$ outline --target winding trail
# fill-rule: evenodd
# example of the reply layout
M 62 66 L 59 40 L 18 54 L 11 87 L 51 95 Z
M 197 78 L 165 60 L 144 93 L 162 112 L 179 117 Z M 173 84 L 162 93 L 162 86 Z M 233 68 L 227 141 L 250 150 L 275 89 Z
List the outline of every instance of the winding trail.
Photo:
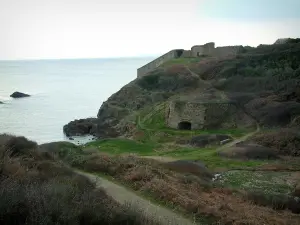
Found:
M 225 149 L 228 149 L 233 146 L 240 142 L 242 142 L 248 139 L 259 132 L 260 131 L 260 127 L 258 123 L 256 125 L 256 130 L 241 137 L 236 139 L 231 142 L 228 143 L 221 146 L 216 149 L 216 152 L 218 152 Z M 152 159 L 157 160 L 163 162 L 168 162 L 177 161 L 178 159 L 176 158 L 164 156 L 141 156 L 144 158 Z
M 216 149 L 217 152 L 233 146 L 240 142 L 242 142 L 248 139 L 259 132 L 260 131 L 260 127 L 258 123 L 256 123 L 256 130 L 250 133 L 248 133 L 248 134 L 236 139 L 233 141 L 228 143 L 221 146 Z
M 152 203 L 150 201 L 143 198 L 139 196 L 135 193 L 129 190 L 122 186 L 112 182 L 102 177 L 92 174 L 76 170 L 75 172 L 84 176 L 88 178 L 92 181 L 96 183 L 96 187 L 104 189 L 108 195 L 112 197 L 116 201 L 121 204 L 129 204 L 138 208 L 136 209 L 142 210 L 148 218 L 153 218 L 163 225 L 195 225 L 198 223 L 193 222 L 166 208 Z

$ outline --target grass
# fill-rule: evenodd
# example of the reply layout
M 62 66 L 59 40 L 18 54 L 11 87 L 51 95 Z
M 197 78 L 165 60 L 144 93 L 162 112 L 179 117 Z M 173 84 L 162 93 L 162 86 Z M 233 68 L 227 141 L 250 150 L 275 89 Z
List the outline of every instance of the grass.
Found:
M 237 138 L 246 135 L 246 134 L 251 131 L 244 129 L 230 129 L 208 130 L 194 130 L 190 131 L 186 130 L 179 130 L 170 128 L 166 126 L 165 115 L 167 104 L 166 102 L 155 105 L 154 107 L 148 108 L 143 109 L 137 117 L 136 123 L 139 129 L 144 131 L 161 132 L 174 136 L 190 136 L 204 134 L 227 134 Z
M 162 66 L 177 65 L 187 65 L 192 63 L 196 63 L 198 62 L 203 58 L 196 58 L 192 57 L 194 58 L 190 57 L 192 58 L 180 58 L 172 59 L 168 61 L 163 64 L 162 65 Z
M 97 148 L 100 152 L 104 152 L 112 154 L 135 153 L 141 155 L 148 155 L 153 153 L 153 149 L 159 145 L 151 143 L 143 143 L 132 140 L 126 139 L 105 139 L 97 141 L 91 142 L 85 145 L 84 148 L 88 148 L 93 147 Z
M 137 134 L 133 136 L 133 140 L 125 139 L 108 139 L 91 142 L 84 146 L 84 149 L 95 148 L 99 151 L 117 155 L 127 153 L 132 153 L 143 156 L 159 155 L 160 156 L 169 156 L 180 159 L 184 159 L 199 160 L 205 163 L 210 169 L 223 168 L 231 169 L 245 167 L 253 167 L 262 165 L 266 162 L 260 161 L 244 161 L 225 159 L 218 156 L 215 149 L 216 146 L 212 146 L 205 148 L 182 147 L 174 144 L 177 140 L 192 138 L 194 136 L 204 134 L 226 134 L 236 138 L 240 137 L 248 133 L 246 130 L 237 129 L 217 130 L 200 130 L 190 131 L 173 129 L 166 127 L 164 114 L 166 105 L 166 103 L 162 103 L 150 108 L 143 109 L 137 116 L 136 120 Z
M 140 224 L 141 215 L 130 212 L 120 206 L 102 192 L 94 194 L 94 184 L 82 177 L 74 177 L 74 172 L 64 165 L 53 159 L 57 157 L 76 168 L 93 173 L 104 174 L 112 178 L 149 198 L 183 212 L 188 215 L 204 220 L 206 224 L 233 224 L 251 224 L 255 225 L 267 223 L 275 224 L 299 224 L 300 217 L 287 211 L 276 211 L 266 207 L 255 205 L 250 200 L 234 194 L 234 192 L 224 187 L 215 187 L 206 173 L 201 173 L 197 176 L 189 172 L 189 164 L 184 168 L 177 167 L 176 171 L 157 161 L 139 158 L 132 156 L 108 155 L 98 151 L 91 153 L 83 151 L 80 147 L 64 143 L 52 143 L 39 146 L 40 150 L 36 151 L 26 150 L 20 144 L 8 145 L 13 148 L 14 158 L 10 160 L 6 159 L 0 163 L 2 174 L 13 176 L 14 180 L 20 181 L 20 177 L 28 178 L 25 165 L 27 165 L 36 183 L 29 182 L 29 186 L 18 186 L 17 190 L 14 183 L 1 183 L 1 198 L 5 204 L 0 205 L 1 213 L 7 212 L 8 202 L 16 208 L 15 204 L 21 203 L 23 208 L 28 209 L 28 217 L 30 222 L 31 213 L 37 213 L 30 205 L 22 204 L 25 200 L 39 206 L 38 209 L 45 209 L 41 202 L 47 202 L 47 211 L 38 212 L 41 219 L 47 219 L 55 207 L 50 203 L 59 203 L 58 212 L 59 223 L 75 222 L 81 215 L 85 215 L 87 224 L 96 224 L 98 220 L 103 219 L 101 224 L 105 224 L 105 217 L 108 221 L 107 209 L 110 213 L 110 224 Z M 197 153 L 197 157 L 205 158 L 213 161 L 215 155 L 215 149 L 204 149 L 201 154 Z M 124 147 L 136 146 L 135 142 L 122 142 L 125 140 L 107 140 L 102 142 L 103 146 L 107 144 L 111 147 L 113 141 Z M 241 174 L 230 181 L 233 187 L 243 186 L 241 179 L 248 179 L 246 175 Z M 27 143 L 22 140 L 25 146 L 37 146 L 33 143 Z M 35 195 L 26 195 L 29 199 L 21 197 L 27 192 Z M 189 149 L 177 149 L 177 154 L 182 152 Z M 285 187 L 281 186 L 278 190 L 282 194 Z M 28 163 L 34 163 L 35 167 L 29 165 Z M 8 143 L 19 143 L 15 140 Z M 138 149 L 142 148 L 145 144 L 141 144 Z M 77 198 L 75 202 L 69 199 Z M 270 184 L 262 187 L 269 188 Z M 18 218 L 15 213 L 13 218 Z M 193 149 L 199 152 L 201 149 Z M 47 159 L 43 158 L 48 154 Z M 22 158 L 18 158 L 21 153 Z
M 287 172 L 251 171 L 229 171 L 222 174 L 219 182 L 226 186 L 228 186 L 237 189 L 241 189 L 249 191 L 257 192 L 261 192 L 267 195 L 274 194 L 289 194 L 293 189 L 292 185 L 286 182 L 285 179 L 288 179 L 291 173 Z
M 193 160 L 198 160 L 204 163 L 209 169 L 214 170 L 223 168 L 224 169 L 226 168 L 227 170 L 241 168 L 248 168 L 260 166 L 264 164 L 269 163 L 269 161 L 267 162 L 259 160 L 249 160 L 245 161 L 237 160 L 222 158 L 218 155 L 215 148 L 201 148 L 203 149 L 197 148 L 179 147 L 179 148 L 173 151 L 161 153 L 160 156 L 169 156 L 180 159 Z
M 131 153 L 142 156 L 162 156 L 171 157 L 179 159 L 192 160 L 198 160 L 204 163 L 208 168 L 213 170 L 221 168 L 232 169 L 253 167 L 257 167 L 265 164 L 270 163 L 270 161 L 252 160 L 245 161 L 229 159 L 223 158 L 218 155 L 215 148 L 204 148 L 182 147 L 174 145 L 169 146 L 165 145 L 154 144 L 154 142 L 139 142 L 134 140 L 122 139 L 106 139 L 104 140 L 96 141 L 89 143 L 82 148 L 85 149 L 89 149 L 93 148 L 100 152 L 104 153 L 108 153 L 114 155 L 126 154 Z M 75 156 L 76 152 L 78 152 L 78 149 L 74 151 L 73 149 L 68 150 Z M 62 150 L 61 155 L 66 154 L 66 150 Z
M 76 165 L 77 168 L 93 173 L 97 173 L 104 174 L 113 178 L 118 182 L 124 184 L 132 189 L 149 197 L 160 203 L 163 202 L 168 205 L 184 211 L 186 213 L 197 218 L 213 218 L 215 222 L 207 224 L 251 224 L 255 225 L 262 224 L 299 224 L 300 217 L 288 211 L 276 211 L 266 207 L 254 205 L 251 200 L 247 200 L 228 189 L 223 187 L 214 187 L 208 177 L 204 174 L 197 176 L 188 172 L 188 164 L 184 171 L 174 170 L 167 168 L 165 163 L 160 163 L 154 160 L 145 159 L 132 156 L 116 156 L 100 153 L 93 153 L 91 154 L 81 154 L 82 159 L 81 163 Z

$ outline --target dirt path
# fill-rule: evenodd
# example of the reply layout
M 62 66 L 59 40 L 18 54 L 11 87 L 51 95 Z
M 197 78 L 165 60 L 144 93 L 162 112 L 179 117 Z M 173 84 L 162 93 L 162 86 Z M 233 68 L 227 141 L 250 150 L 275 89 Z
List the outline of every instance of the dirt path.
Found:
M 144 199 L 133 192 L 129 190 L 124 187 L 114 183 L 104 178 L 91 174 L 80 171 L 75 171 L 78 173 L 87 177 L 94 182 L 96 182 L 96 186 L 105 189 L 108 195 L 114 198 L 118 203 L 123 204 L 128 203 L 135 206 L 139 209 L 144 211 L 149 218 L 154 218 L 158 220 L 163 225 L 193 225 L 197 224 L 193 222 L 164 207 L 152 204 L 149 200 Z
M 256 130 L 250 133 L 239 138 L 234 140 L 234 141 L 228 143 L 221 146 L 216 149 L 217 152 L 222 150 L 227 149 L 233 146 L 238 143 L 246 140 L 254 135 L 260 131 L 260 127 L 257 123 L 256 127 L 257 126 Z M 142 156 L 143 158 L 147 158 L 157 160 L 163 162 L 168 162 L 177 161 L 178 159 L 176 158 L 164 156 Z
M 256 126 L 256 130 L 243 136 L 240 138 L 236 139 L 233 141 L 228 143 L 221 146 L 216 149 L 217 152 L 233 146 L 238 143 L 244 141 L 248 139 L 260 131 L 260 127 L 257 123 Z

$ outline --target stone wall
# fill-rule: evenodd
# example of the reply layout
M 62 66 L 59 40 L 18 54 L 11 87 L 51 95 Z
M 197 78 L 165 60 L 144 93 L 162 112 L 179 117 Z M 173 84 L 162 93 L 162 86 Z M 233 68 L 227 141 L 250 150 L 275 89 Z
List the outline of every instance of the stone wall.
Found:
M 210 42 L 203 45 L 196 45 L 191 48 L 191 50 L 178 49 L 172 50 L 149 63 L 137 69 L 137 78 L 147 75 L 147 73 L 151 72 L 162 64 L 172 59 L 182 57 L 188 58 L 191 57 L 210 56 L 219 57 L 234 56 L 238 54 L 244 48 L 241 46 L 229 46 L 219 47 L 215 48 L 215 44 L 214 42 Z
M 143 76 L 150 72 L 162 64 L 170 60 L 175 58 L 179 58 L 184 52 L 184 50 L 182 49 L 175 49 L 177 50 L 172 50 L 165 54 L 159 57 L 147 64 L 141 67 L 137 70 L 137 76 L 138 78 Z
M 215 43 L 213 42 L 209 42 L 211 43 L 207 43 L 203 45 L 196 45 L 191 48 L 192 56 L 195 57 L 206 55 L 212 55 L 213 51 L 215 47 Z
M 203 127 L 205 114 L 205 109 L 206 111 L 205 105 L 201 104 L 196 104 L 187 102 L 177 101 L 171 101 L 169 105 L 167 116 L 167 122 L 168 126 L 172 128 L 177 129 L 180 122 L 190 122 L 192 126 L 191 127 L 192 130 L 196 129 L 200 129 Z
M 168 127 L 178 129 L 178 124 L 181 122 L 187 122 L 191 123 L 191 129 L 194 130 L 204 129 L 223 128 L 235 128 L 238 121 L 235 120 L 238 109 L 235 105 L 229 102 L 208 102 L 196 103 L 180 101 L 171 101 L 167 110 L 166 119 Z
M 241 51 L 243 47 L 241 46 L 222 46 L 224 47 L 219 47 L 215 48 L 212 52 L 212 56 L 218 57 L 222 57 L 236 55 Z
M 190 50 L 184 50 L 184 51 L 181 56 L 181 57 L 186 58 L 194 57 L 192 55 L 192 51 Z

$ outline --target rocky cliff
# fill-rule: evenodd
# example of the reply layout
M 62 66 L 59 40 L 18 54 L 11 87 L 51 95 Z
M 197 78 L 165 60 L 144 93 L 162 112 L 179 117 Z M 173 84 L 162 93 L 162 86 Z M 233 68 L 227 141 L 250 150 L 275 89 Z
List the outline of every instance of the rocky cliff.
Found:
M 225 57 L 221 58 L 207 57 L 192 59 L 183 59 L 179 61 L 164 64 L 148 75 L 134 80 L 122 88 L 110 97 L 101 105 L 96 118 L 92 118 L 73 121 L 63 127 L 67 136 L 90 134 L 100 137 L 114 137 L 129 134 L 131 127 L 136 126 L 136 113 L 145 108 L 160 103 L 179 98 L 189 100 L 204 102 L 208 100 L 217 100 L 221 98 L 232 102 L 255 120 L 262 128 L 299 126 L 300 110 L 300 39 L 290 39 L 285 44 L 261 45 L 256 48 L 248 47 L 243 47 L 242 53 L 234 57 Z

